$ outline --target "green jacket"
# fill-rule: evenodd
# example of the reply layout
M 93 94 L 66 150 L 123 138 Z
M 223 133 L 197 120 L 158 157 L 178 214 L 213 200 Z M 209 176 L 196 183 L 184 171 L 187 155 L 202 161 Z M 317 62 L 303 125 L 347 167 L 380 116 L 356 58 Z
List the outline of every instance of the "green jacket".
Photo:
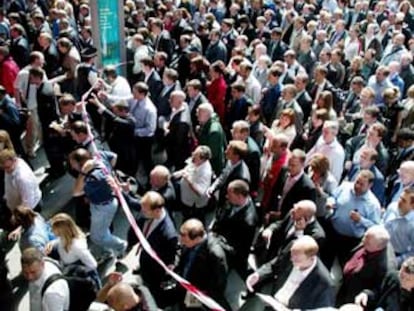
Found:
M 220 175 L 221 172 L 225 164 L 225 157 L 224 152 L 227 144 L 225 134 L 217 116 L 213 115 L 200 129 L 198 139 L 199 145 L 204 145 L 209 147 L 212 153 L 212 157 L 210 161 L 216 176 Z

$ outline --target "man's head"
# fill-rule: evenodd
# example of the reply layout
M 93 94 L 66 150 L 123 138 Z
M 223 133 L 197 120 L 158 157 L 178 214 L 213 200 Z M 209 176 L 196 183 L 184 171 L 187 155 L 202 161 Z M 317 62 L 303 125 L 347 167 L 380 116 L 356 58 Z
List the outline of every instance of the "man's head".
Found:
M 377 122 L 373 124 L 368 128 L 367 136 L 367 140 L 371 146 L 376 147 L 382 140 L 386 133 L 386 127 L 382 124 L 378 122 Z
M 231 133 L 234 140 L 246 141 L 249 136 L 250 132 L 250 127 L 247 121 L 242 120 L 238 120 L 233 123 Z
M 170 172 L 167 167 L 160 165 L 158 165 L 154 167 L 150 173 L 150 182 L 152 189 L 158 189 L 162 188 L 167 185 L 167 184 L 170 179 Z
M 329 121 L 325 121 L 323 126 L 322 133 L 323 140 L 328 144 L 334 141 L 337 135 L 339 130 L 339 126 L 337 121 L 333 121 L 327 120 Z
M 367 169 L 369 170 L 375 164 L 378 157 L 378 153 L 374 148 L 370 147 L 362 147 L 360 154 L 360 158 L 359 162 L 361 170 L 362 169 Z
M 27 281 L 32 282 L 37 281 L 41 276 L 44 270 L 44 265 L 45 265 L 43 253 L 39 250 L 35 248 L 28 248 L 23 251 L 21 258 L 22 273 L 24 277 Z
M 401 286 L 403 288 L 406 290 L 411 291 L 414 287 L 414 257 L 408 257 L 403 263 L 400 270 L 399 275 Z
M 202 242 L 206 235 L 206 231 L 202 222 L 197 219 L 190 219 L 186 221 L 181 225 L 179 235 L 180 233 L 180 241 L 182 245 L 188 248 L 192 248 L 196 246 Z
M 400 196 L 398 203 L 398 209 L 400 216 L 404 216 L 413 210 L 414 206 L 414 188 L 408 187 L 406 188 L 405 188 Z
M 147 191 L 141 199 L 141 210 L 144 216 L 145 217 L 149 219 L 157 219 L 161 217 L 165 202 L 164 198 L 158 192 L 154 191 Z
M 16 166 L 17 162 L 17 156 L 14 150 L 12 149 L 3 149 L 0 153 L 0 168 L 5 171 L 6 174 L 11 174 L 14 170 Z
M 375 252 L 381 251 L 381 250 L 385 249 L 390 239 L 390 236 L 388 232 L 383 226 L 379 225 L 374 225 L 367 230 L 362 240 L 363 245 L 365 250 L 370 253 Z
M 199 79 L 193 79 L 188 82 L 186 86 L 187 92 L 189 98 L 192 99 L 196 98 L 201 92 L 202 88 L 202 85 Z
M 107 301 L 108 305 L 116 311 L 123 311 L 132 310 L 133 307 L 137 306 L 140 301 L 140 297 L 135 293 L 131 285 L 126 283 L 122 282 L 113 286 L 108 292 L 107 297 Z
M 197 109 L 197 116 L 198 122 L 202 125 L 203 125 L 208 122 L 211 118 L 214 112 L 214 110 L 213 106 L 209 103 L 203 103 L 199 105 Z
M 379 66 L 376 71 L 375 73 L 376 79 L 378 83 L 382 83 L 385 79 L 386 80 L 389 75 L 390 72 L 387 66 Z
M 137 82 L 133 87 L 133 93 L 134 99 L 139 100 L 140 100 L 144 99 L 147 95 L 149 91 L 148 85 L 146 83 L 142 82 Z
M 89 136 L 88 129 L 88 125 L 83 121 L 78 120 L 73 123 L 71 127 L 71 135 L 73 140 L 78 144 L 82 144 L 86 142 Z
M 291 177 L 292 177 L 296 176 L 302 172 L 303 172 L 304 166 L 305 165 L 306 153 L 302 150 L 298 149 L 294 149 L 292 152 L 288 161 L 288 170 Z
M 407 186 L 414 182 L 414 161 L 404 161 L 400 166 L 400 167 L 398 171 L 399 177 L 403 185 L 403 186 Z
M 44 77 L 44 73 L 42 69 L 37 67 L 34 67 L 29 70 L 29 78 L 30 84 L 35 84 L 33 85 L 39 86 L 43 81 Z
M 184 104 L 186 97 L 185 93 L 183 91 L 179 90 L 176 90 L 172 92 L 170 96 L 170 105 L 173 110 L 177 110 L 181 108 Z
M 280 134 L 272 135 L 270 138 L 270 150 L 274 155 L 279 156 L 287 152 L 289 144 L 289 140 L 287 136 L 285 134 L 281 133 Z
M 225 151 L 226 158 L 233 163 L 237 163 L 239 161 L 244 157 L 245 157 L 248 151 L 248 148 L 246 143 L 242 141 L 237 140 L 234 140 L 230 141 Z
M 230 183 L 227 188 L 227 198 L 230 204 L 241 207 L 245 205 L 246 201 L 249 196 L 250 191 L 248 183 L 242 180 L 235 180 L 231 182 Z
M 314 239 L 310 236 L 305 235 L 295 240 L 290 250 L 291 254 L 291 260 L 294 266 L 300 270 L 304 270 L 310 268 L 314 262 L 318 253 L 319 249 L 318 245 Z
M 354 187 L 355 195 L 358 196 L 365 194 L 367 191 L 371 189 L 374 179 L 374 175 L 371 171 L 367 170 L 361 170 L 358 174 L 354 183 Z
M 317 209 L 316 205 L 313 201 L 307 200 L 303 200 L 294 204 L 293 208 L 291 211 L 291 216 L 294 221 L 297 221 L 301 219 L 305 219 L 305 221 L 308 221 L 314 217 L 316 213 L 316 209 Z

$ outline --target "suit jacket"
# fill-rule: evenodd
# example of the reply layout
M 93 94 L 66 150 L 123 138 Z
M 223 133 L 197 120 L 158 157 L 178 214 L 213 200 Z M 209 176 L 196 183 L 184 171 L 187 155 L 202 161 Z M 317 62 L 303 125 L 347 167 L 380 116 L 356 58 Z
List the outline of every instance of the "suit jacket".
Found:
M 29 55 L 30 53 L 29 44 L 26 38 L 22 36 L 14 40 L 11 41 L 10 50 L 10 54 L 13 58 L 16 63 L 19 67 L 21 69 L 26 66 L 29 62 Z
M 166 265 L 174 264 L 175 257 L 178 243 L 178 236 L 173 222 L 167 212 L 165 217 L 159 224 L 150 234 L 147 238 L 149 243 Z M 142 251 L 140 257 L 140 273 L 145 284 L 147 284 L 151 292 L 155 290 L 159 290 L 161 281 L 164 281 L 166 275 L 164 269 L 157 263 L 144 251 Z M 145 224 L 145 219 L 143 218 L 138 219 L 138 225 L 142 231 Z
M 371 254 L 364 259 L 364 263 L 362 267 L 359 271 L 355 271 L 344 276 L 342 284 L 337 295 L 336 305 L 340 306 L 347 303 L 353 303 L 356 295 L 360 293 L 365 289 L 370 289 L 375 292 L 379 291 L 382 282 L 387 273 L 396 269 L 396 261 L 393 250 L 391 245 L 390 245 L 376 254 Z M 360 250 L 364 246 L 360 245 L 353 251 L 353 255 Z
M 160 76 L 156 70 L 154 70 L 150 75 L 147 80 L 146 83 L 148 86 L 149 94 L 151 99 L 153 103 L 157 102 L 163 88 L 163 84 Z
M 294 204 L 302 200 L 308 200 L 315 201 L 316 197 L 316 191 L 313 183 L 309 176 L 304 173 L 296 182 L 292 187 L 287 193 L 284 198 L 279 209 L 282 215 L 282 218 L 286 216 L 292 208 Z M 279 202 L 282 198 L 283 192 L 283 188 L 288 177 L 288 173 L 287 168 L 283 168 L 283 174 L 280 174 L 277 182 L 276 183 L 277 195 L 276 200 L 273 206 L 273 210 L 277 210 L 279 207 Z
M 289 236 L 289 232 L 294 228 L 294 222 L 289 213 L 283 220 L 275 222 L 269 225 L 268 228 L 273 231 L 271 239 L 265 258 L 265 262 L 272 261 L 274 264 L 273 271 L 277 271 L 284 269 L 284 265 L 277 267 L 277 263 L 284 263 L 290 261 L 290 249 L 293 242 L 298 238 L 294 233 Z M 302 234 L 313 237 L 318 244 L 319 248 L 319 253 L 323 252 L 326 241 L 326 235 L 324 230 L 316 219 L 307 224 Z
M 157 108 L 157 112 L 158 116 L 162 116 L 166 117 L 170 115 L 171 113 L 171 109 L 169 100 L 170 98 L 171 93 L 175 90 L 180 90 L 180 87 L 178 82 L 175 83 L 175 84 L 164 93 L 163 94 L 164 85 L 161 89 L 161 92 L 157 99 L 154 103 Z
M 228 311 L 228 303 L 225 298 L 224 294 L 227 282 L 227 278 L 229 269 L 226 254 L 216 236 L 210 233 L 203 242 L 197 246 L 198 248 L 189 268 L 185 266 L 189 265 L 189 249 L 184 249 L 183 251 L 176 269 L 176 271 L 203 292 L 212 298 Z M 185 290 L 182 288 L 182 295 L 185 294 Z M 189 269 L 184 276 L 185 269 Z M 183 301 L 184 297 L 182 298 L 181 302 Z
M 303 310 L 310 309 L 314 309 L 326 307 L 332 307 L 334 304 L 334 287 L 328 271 L 321 261 L 317 258 L 317 262 L 315 267 L 299 286 L 292 295 L 290 299 L 287 307 L 291 309 L 298 309 Z M 280 272 L 273 281 L 273 290 L 272 295 L 282 288 L 289 276 L 294 266 L 291 263 Z M 258 271 L 261 280 L 263 279 L 270 278 L 274 275 L 270 267 L 264 264 Z
M 270 125 L 271 124 L 273 120 L 272 118 L 275 112 L 277 104 L 281 94 L 282 87 L 281 83 L 279 83 L 274 86 L 269 86 L 265 92 L 263 94 L 260 104 L 262 112 L 263 117 L 266 124 Z
M 261 152 L 257 144 L 252 137 L 248 137 L 247 139 L 248 153 L 244 160 L 249 169 L 250 174 L 251 178 L 250 189 L 251 192 L 255 192 L 258 190 L 260 179 L 260 172 L 261 156 Z
M 279 40 L 279 41 L 276 42 L 272 41 L 269 42 L 269 48 L 270 56 L 273 62 L 277 60 L 283 61 L 284 59 L 284 54 L 288 49 L 288 47 L 284 41 Z
M 258 224 L 258 218 L 255 205 L 253 200 L 249 197 L 247 204 L 241 207 L 231 206 L 228 205 L 217 210 L 215 220 L 213 224 L 212 231 L 224 237 L 227 241 L 234 249 L 235 253 L 233 257 L 232 264 L 239 274 L 243 277 L 246 275 L 247 267 L 247 259 L 256 231 Z
M 228 52 L 226 47 L 223 42 L 219 40 L 218 42 L 214 43 L 210 43 L 206 50 L 205 55 L 207 59 L 210 63 L 213 63 L 218 60 L 222 60 L 225 63 L 227 63 Z
M 302 92 L 300 96 L 296 98 L 297 103 L 298 103 L 302 110 L 303 114 L 303 122 L 306 123 L 310 116 L 312 108 L 312 103 L 313 103 L 312 99 L 307 91 L 305 90 L 306 91 Z
M 165 30 L 163 30 L 157 38 L 154 38 L 154 50 L 157 51 L 162 51 L 166 53 L 170 58 L 173 54 L 174 50 L 174 44 L 173 40 L 172 40 L 169 32 Z
M 212 166 L 214 172 L 217 176 L 221 173 L 224 166 L 225 162 L 224 152 L 226 147 L 226 141 L 225 134 L 219 121 L 218 120 L 217 116 L 212 116 L 205 124 L 201 126 L 198 135 L 198 141 L 199 145 L 204 145 L 209 147 L 211 151 L 212 155 L 210 162 Z
M 367 48 L 365 48 L 365 42 L 366 38 L 362 36 L 361 41 L 361 49 L 364 53 L 367 49 L 374 49 L 376 53 L 376 57 L 374 57 L 378 60 L 380 59 L 382 54 L 383 48 L 380 41 L 375 37 L 371 40 Z
M 183 168 L 185 165 L 185 161 L 191 154 L 191 121 L 190 114 L 186 106 L 184 109 L 174 114 L 172 118 L 169 123 L 169 131 L 166 137 L 166 149 L 168 157 L 168 160 L 177 170 Z
M 230 182 L 239 179 L 243 180 L 250 184 L 251 179 L 249 169 L 244 160 L 240 160 L 234 167 L 230 167 L 228 162 L 221 174 L 214 182 L 212 186 L 213 192 L 219 191 L 219 204 L 221 205 L 225 203 L 226 199 L 227 188 Z
M 358 135 L 360 136 L 353 137 L 348 140 L 345 145 L 345 161 L 352 161 L 355 152 L 361 148 L 364 144 L 366 135 Z M 389 153 L 381 141 L 376 149 L 378 153 L 378 158 L 375 165 L 379 168 L 382 174 L 386 174 L 389 163 Z
M 199 125 L 197 116 L 197 112 L 198 106 L 202 104 L 203 103 L 208 103 L 208 99 L 203 95 L 205 94 L 200 93 L 200 96 L 198 96 L 193 105 L 190 112 L 192 125 L 193 129 L 195 129 L 197 125 Z M 190 103 L 191 101 L 190 97 L 187 102 Z

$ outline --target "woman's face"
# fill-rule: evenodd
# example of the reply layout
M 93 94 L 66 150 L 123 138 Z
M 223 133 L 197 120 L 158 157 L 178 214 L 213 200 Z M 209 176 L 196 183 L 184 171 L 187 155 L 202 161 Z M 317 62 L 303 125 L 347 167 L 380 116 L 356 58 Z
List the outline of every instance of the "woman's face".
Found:
M 281 127 L 285 128 L 289 126 L 291 122 L 290 123 L 290 118 L 287 116 L 286 115 L 282 115 L 280 118 L 280 123 Z

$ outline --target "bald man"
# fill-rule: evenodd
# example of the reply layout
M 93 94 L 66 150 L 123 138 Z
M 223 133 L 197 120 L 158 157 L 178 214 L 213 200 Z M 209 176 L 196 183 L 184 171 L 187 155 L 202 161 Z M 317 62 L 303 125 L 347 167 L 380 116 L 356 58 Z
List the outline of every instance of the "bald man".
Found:
M 147 288 L 141 285 L 136 284 L 132 285 L 122 281 L 122 274 L 115 272 L 109 275 L 108 280 L 99 292 L 97 296 L 97 301 L 106 303 L 116 311 L 125 311 L 142 310 L 145 305 L 145 310 L 152 311 L 157 311 L 158 308 L 151 294 Z

